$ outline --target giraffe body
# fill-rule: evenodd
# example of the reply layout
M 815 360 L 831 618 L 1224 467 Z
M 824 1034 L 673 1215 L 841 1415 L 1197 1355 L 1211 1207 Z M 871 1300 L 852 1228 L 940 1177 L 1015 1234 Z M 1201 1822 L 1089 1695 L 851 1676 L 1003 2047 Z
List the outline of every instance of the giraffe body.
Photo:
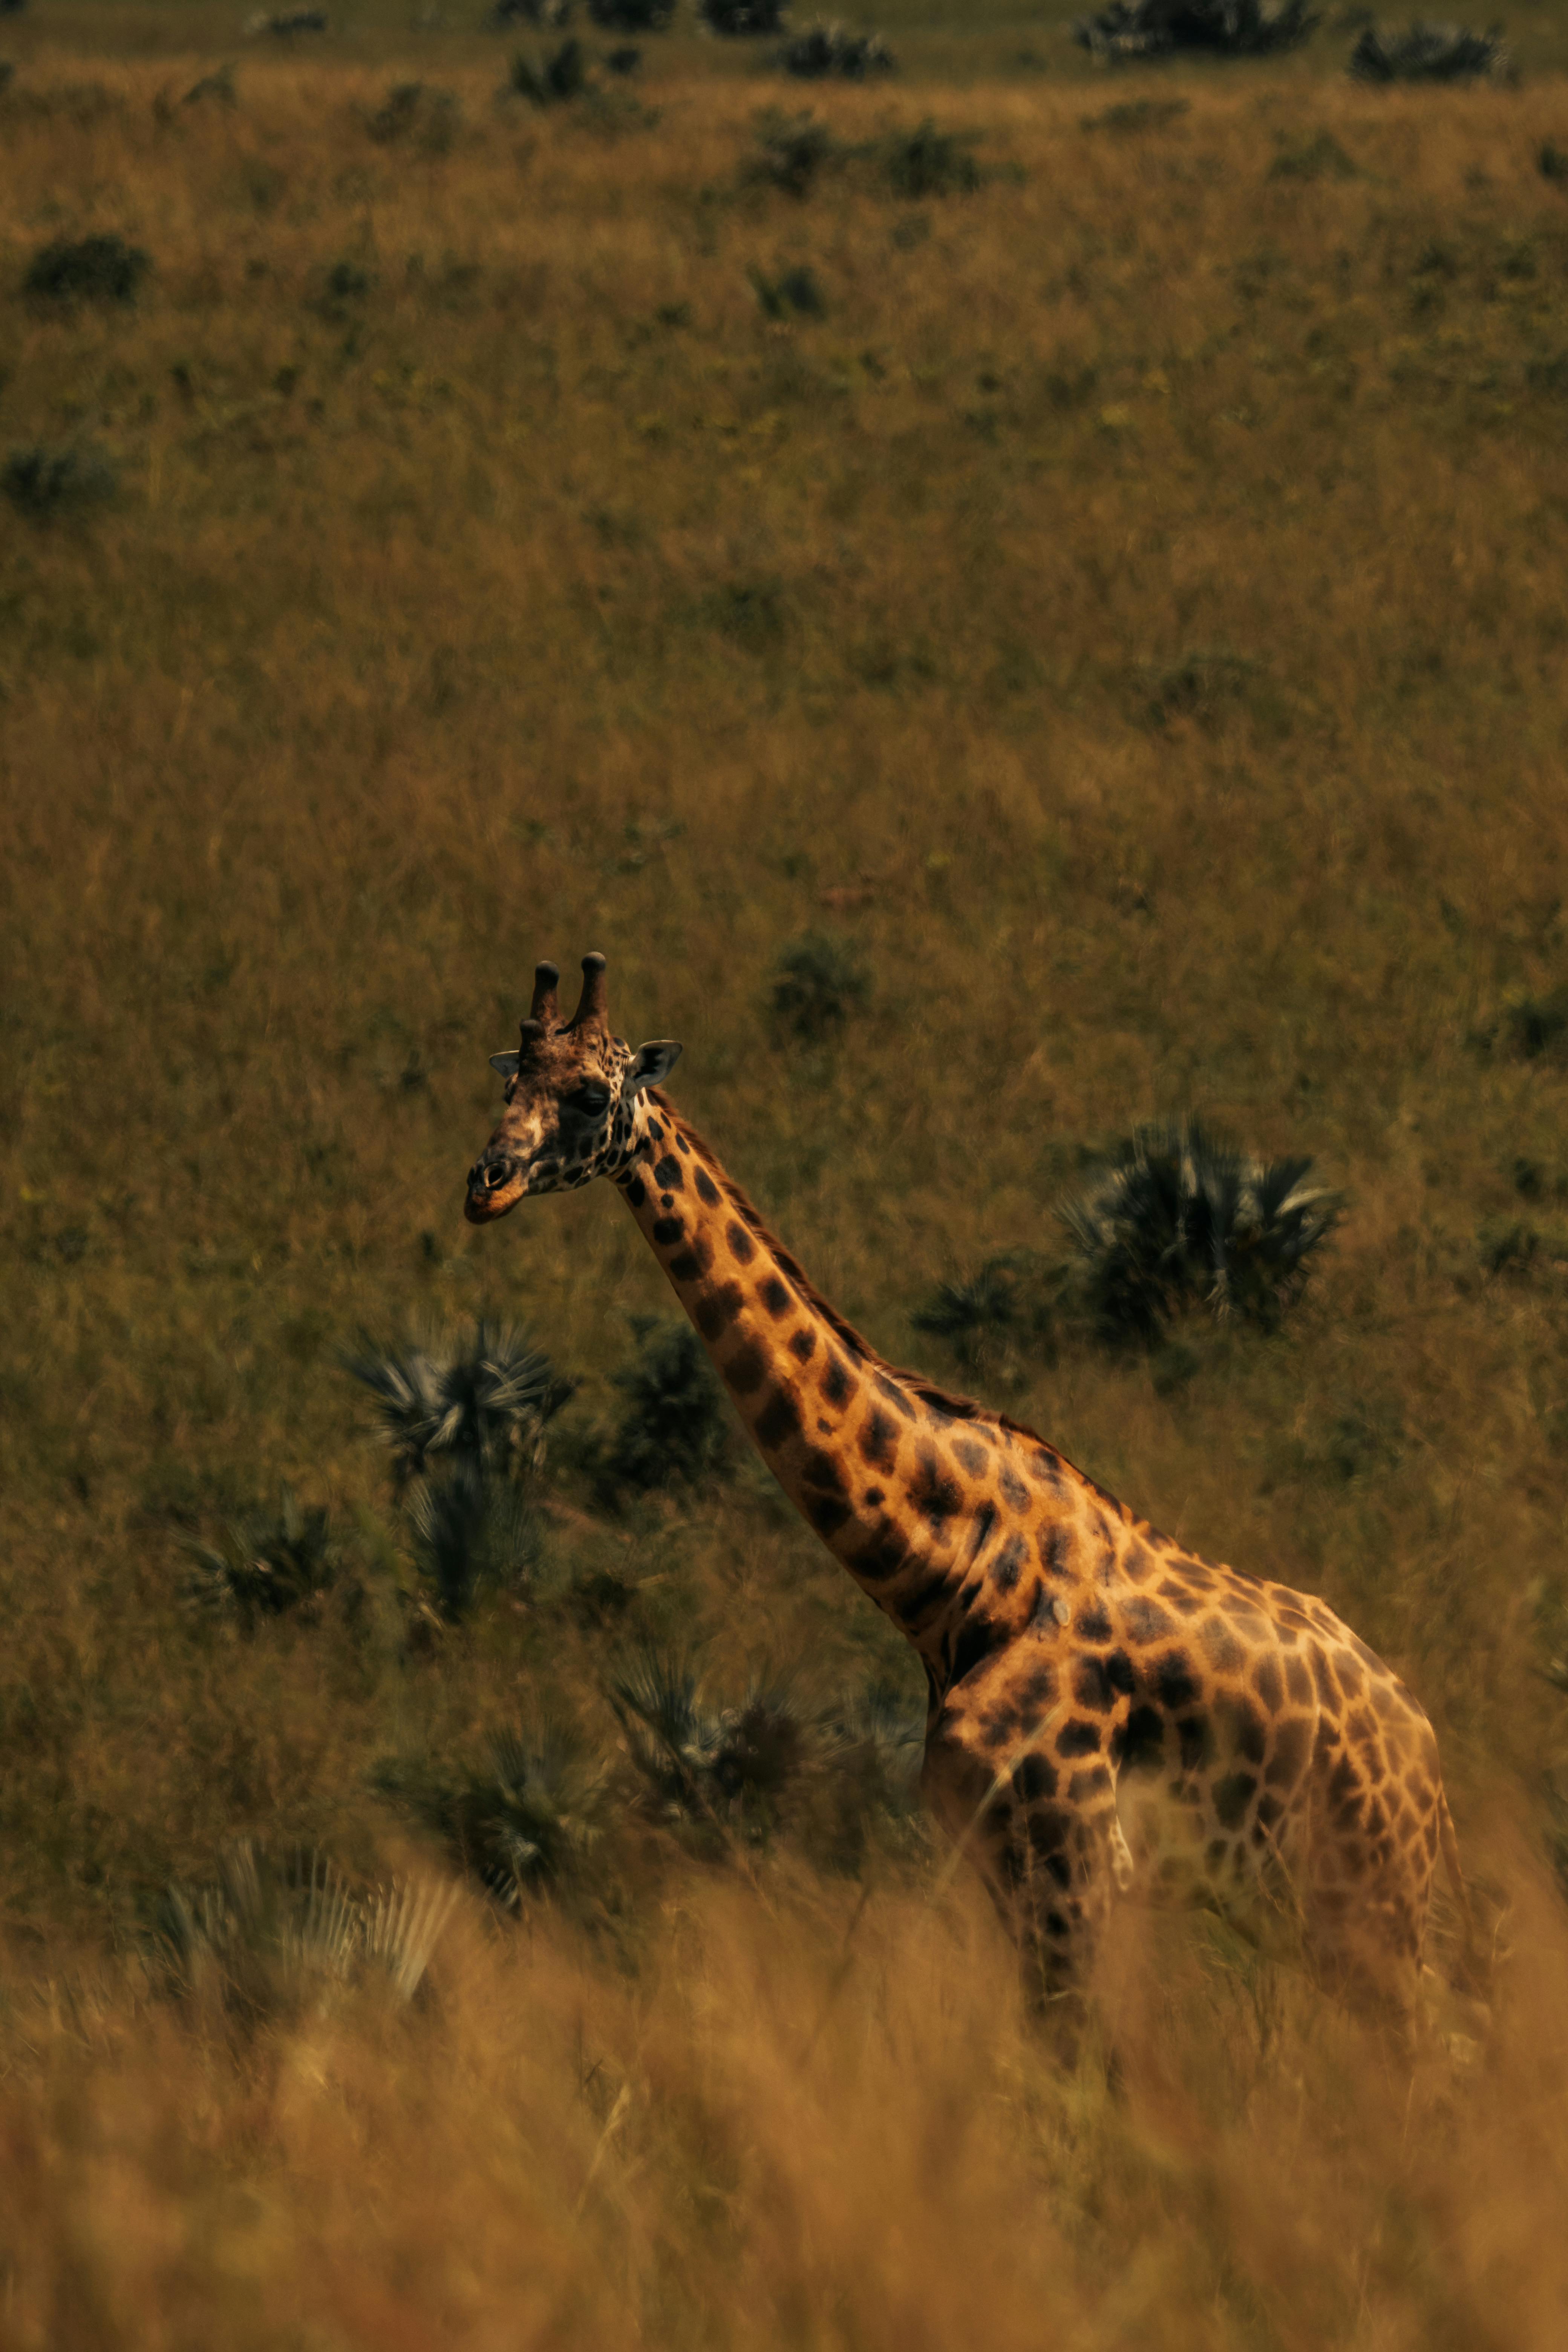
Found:
M 1300 1949 L 1341 1990 L 1407 2011 L 1414 1997 L 1438 1846 L 1458 1876 L 1434 1735 L 1415 1699 L 1321 1600 L 1198 1558 L 1156 1532 L 1027 1428 L 886 1363 L 821 1297 L 658 1086 L 679 1047 L 627 1048 L 604 1024 L 602 959 L 593 958 L 577 1021 L 556 1022 L 553 967 L 542 966 L 521 1055 L 492 1057 L 509 1079 L 509 1110 L 469 1178 L 467 1214 L 485 1223 L 527 1194 L 609 1177 L 616 1183 L 707 1348 L 757 1448 L 815 1532 L 920 1654 L 929 1686 L 922 1789 L 931 1809 L 971 1854 L 1049 1982 L 1071 1979 L 1119 1895 L 1206 1901 L 1266 1946 Z

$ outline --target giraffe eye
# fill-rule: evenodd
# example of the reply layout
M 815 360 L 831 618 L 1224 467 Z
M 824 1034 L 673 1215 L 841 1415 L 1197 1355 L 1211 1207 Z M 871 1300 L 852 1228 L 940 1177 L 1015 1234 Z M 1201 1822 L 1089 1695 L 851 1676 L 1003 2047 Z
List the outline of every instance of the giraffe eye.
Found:
M 584 1117 L 598 1118 L 607 1108 L 610 1099 L 609 1090 L 602 1085 L 589 1084 L 578 1088 L 570 1098 L 570 1108 Z

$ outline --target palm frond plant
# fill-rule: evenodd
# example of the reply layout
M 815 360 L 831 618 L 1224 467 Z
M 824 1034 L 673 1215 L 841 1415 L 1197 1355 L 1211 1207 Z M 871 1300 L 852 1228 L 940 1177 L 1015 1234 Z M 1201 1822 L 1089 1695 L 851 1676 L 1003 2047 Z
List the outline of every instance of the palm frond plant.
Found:
M 280 1861 L 242 1840 L 222 1858 L 216 1878 L 196 1887 L 171 1885 L 161 1898 L 153 1926 L 153 1950 L 163 1987 L 171 1995 L 242 2031 L 322 2011 L 347 1989 L 368 1981 L 388 1985 L 401 2001 L 416 1997 L 454 1899 L 443 1889 L 378 1889 L 367 1897 L 353 1890 L 326 1856 L 315 1850 L 298 1851 Z
M 540 1467 L 547 1426 L 575 1391 L 576 1382 L 556 1372 L 548 1357 L 515 1328 L 479 1319 L 468 1339 L 444 1349 L 415 1342 L 383 1349 L 364 1339 L 358 1353 L 344 1358 L 344 1370 L 372 1391 L 382 1436 L 392 1456 L 395 1491 L 401 1496 L 411 1480 L 426 1476 L 436 1457 L 451 1457 L 507 1478 L 519 1479 Z
M 1058 1212 L 1077 1248 L 1080 1286 L 1102 1337 L 1151 1343 L 1182 1309 L 1202 1303 L 1216 1318 L 1236 1316 L 1272 1328 L 1307 1280 L 1310 1258 L 1338 1222 L 1339 1195 L 1309 1181 L 1313 1162 L 1303 1156 L 1262 1162 L 1193 1119 L 1141 1129 L 1097 1184 Z
M 439 1616 L 450 1624 L 466 1619 L 483 1592 L 493 1591 L 518 1592 L 525 1589 L 542 1549 L 539 1518 L 517 1486 L 487 1475 L 479 1460 L 459 1458 L 444 1475 L 428 1478 L 416 1490 L 409 1506 L 415 1566 L 430 1590 Z
M 637 1344 L 635 1357 L 611 1377 L 626 1402 L 599 1463 L 600 1486 L 608 1500 L 626 1489 L 644 1492 L 675 1484 L 696 1484 L 720 1468 L 731 1441 L 730 1421 L 722 1391 L 696 1333 L 685 1323 L 636 1317 L 632 1323 Z
M 831 79 L 863 80 L 896 70 L 896 58 L 879 35 L 867 32 L 853 33 L 839 22 L 818 21 L 787 41 L 778 59 L 784 72 L 799 79 Z
M 946 1340 L 965 1370 L 973 1373 L 986 1368 L 1016 1370 L 1024 1357 L 1049 1357 L 1054 1349 L 1057 1295 L 1061 1286 L 1061 1273 L 1037 1252 L 1017 1248 L 989 1259 L 972 1274 L 941 1282 L 910 1318 L 915 1330 Z
M 560 1716 L 548 1716 L 531 1725 L 513 1727 L 494 1737 L 477 1761 L 455 1779 L 428 1773 L 423 1766 L 388 1763 L 377 1776 L 380 1788 L 442 1839 L 462 1868 L 473 1874 L 503 1908 L 515 1911 L 528 1895 L 563 1888 L 581 1874 L 613 1819 L 608 1761 L 594 1750 L 578 1728 Z
M 1358 38 L 1348 68 L 1352 78 L 1379 84 L 1405 81 L 1461 82 L 1480 79 L 1507 79 L 1512 71 L 1512 59 L 1497 26 L 1483 33 L 1452 23 L 1417 21 L 1402 27 L 1385 24 L 1367 26 Z
M 690 1655 L 644 1646 L 609 1686 L 608 1697 L 623 1730 L 644 1807 L 663 1822 L 697 1829 L 739 1828 L 750 1836 L 763 1834 L 776 1816 L 780 1803 L 819 1748 L 818 1718 L 804 1702 L 792 1676 L 763 1673 L 753 1679 L 738 1703 L 712 1700 Z
M 1111 63 L 1168 56 L 1179 50 L 1225 56 L 1258 56 L 1293 47 L 1305 41 L 1321 19 L 1307 0 L 1279 0 L 1271 6 L 1259 0 L 1113 0 L 1096 15 L 1075 22 L 1073 38 L 1093 55 Z
M 339 1582 L 342 1569 L 342 1553 L 325 1508 L 303 1506 L 290 1486 L 283 1483 L 276 1509 L 259 1508 L 230 1520 L 216 1546 L 189 1539 L 184 1546 L 193 1563 L 192 1588 L 198 1600 L 236 1617 L 247 1633 L 265 1620 L 294 1612 L 307 1616 L 318 1614 L 326 1597 Z

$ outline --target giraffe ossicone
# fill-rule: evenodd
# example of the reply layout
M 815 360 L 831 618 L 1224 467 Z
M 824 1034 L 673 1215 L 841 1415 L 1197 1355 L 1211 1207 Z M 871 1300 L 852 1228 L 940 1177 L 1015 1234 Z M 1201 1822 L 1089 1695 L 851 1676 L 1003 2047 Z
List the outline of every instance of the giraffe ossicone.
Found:
M 584 957 L 583 994 L 571 1022 L 561 1020 L 556 967 L 542 962 L 517 1050 L 490 1057 L 506 1080 L 506 1110 L 468 1179 L 465 1215 L 484 1224 L 524 1199 L 609 1176 L 626 1198 L 767 1465 L 816 1533 L 918 1652 L 929 1685 L 922 1793 L 969 1853 L 1050 1981 L 1076 1975 L 1117 1894 L 1209 1901 L 1267 1948 L 1297 1948 L 1337 1990 L 1405 2014 L 1413 2007 L 1439 1850 L 1468 1933 L 1468 1911 L 1432 1728 L 1412 1694 L 1320 1598 L 1201 1559 L 1155 1531 L 1028 1428 L 886 1361 L 820 1297 L 708 1146 L 659 1090 L 681 1049 L 669 1040 L 632 1047 L 609 1031 L 604 956 Z

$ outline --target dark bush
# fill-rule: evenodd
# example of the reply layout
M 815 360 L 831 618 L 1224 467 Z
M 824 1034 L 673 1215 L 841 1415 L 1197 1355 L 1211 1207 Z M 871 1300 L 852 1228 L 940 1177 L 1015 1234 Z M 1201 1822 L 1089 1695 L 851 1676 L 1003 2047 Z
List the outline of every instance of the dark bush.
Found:
M 779 63 L 784 72 L 800 79 L 842 79 L 862 80 L 896 70 L 896 58 L 879 35 L 850 32 L 838 23 L 820 22 L 791 38 L 780 53 Z
M 313 1617 L 339 1581 L 343 1562 L 325 1509 L 302 1507 L 290 1486 L 284 1483 L 276 1509 L 256 1509 L 229 1521 L 216 1547 L 188 1539 L 184 1548 L 194 1562 L 193 1587 L 197 1598 L 236 1616 L 247 1632 L 267 1619 L 292 1613 Z
M 945 1339 L 968 1372 L 989 1367 L 1005 1369 L 1026 1356 L 1049 1356 L 1053 1349 L 1056 1324 L 1055 1298 L 1061 1283 L 1058 1272 L 1035 1252 L 1019 1249 L 991 1258 L 971 1276 L 941 1283 L 910 1318 L 915 1330 Z
M 258 15 L 249 19 L 246 29 L 252 35 L 288 38 L 305 34 L 325 34 L 330 27 L 326 12 L 317 9 L 302 9 L 271 16 Z
M 1550 139 L 1542 143 L 1537 152 L 1537 166 L 1541 174 L 1557 185 L 1568 184 L 1568 152 Z
M 782 950 L 776 961 L 770 992 L 770 1007 L 775 1020 L 805 1042 L 817 1043 L 841 1032 L 851 1014 L 862 1009 L 869 997 L 870 977 L 851 947 L 828 934 L 807 933 Z
M 941 131 L 931 118 L 924 119 L 912 131 L 889 133 L 877 152 L 881 171 L 896 194 L 914 201 L 948 194 L 972 192 L 981 184 L 982 172 L 971 151 L 984 134 L 977 132 L 956 133 Z
M 344 1359 L 344 1369 L 372 1391 L 384 1440 L 391 1452 L 396 1492 L 450 1458 L 507 1480 L 523 1478 L 542 1461 L 545 1429 L 574 1392 L 576 1382 L 559 1374 L 544 1353 L 531 1346 L 522 1331 L 479 1320 L 469 1339 L 444 1349 L 412 1343 L 383 1349 L 363 1341 L 361 1352 Z
M 164 1892 L 154 1916 L 153 1948 L 155 1970 L 166 1992 L 232 2029 L 247 2032 L 316 2011 L 349 1986 L 377 1979 L 405 2002 L 417 1994 L 453 1901 L 450 1890 L 396 1888 L 359 1895 L 350 1888 L 326 1857 L 316 1852 L 297 1853 L 279 1863 L 243 1841 L 225 1856 L 216 1880 L 194 1888 L 175 1884 Z
M 211 101 L 230 109 L 237 105 L 233 64 L 226 64 L 215 72 L 201 79 L 184 94 L 180 104 L 188 107 Z
M 820 318 L 826 315 L 826 304 L 816 275 L 809 266 L 796 264 L 781 271 L 776 278 L 770 279 L 759 268 L 749 265 L 747 274 L 765 317 L 778 323 L 793 317 Z
M 378 1789 L 443 1839 L 460 1865 L 474 1874 L 504 1908 L 516 1909 L 526 1894 L 561 1885 L 579 1870 L 603 1835 L 609 1817 L 609 1770 L 574 1727 L 557 1717 L 508 1730 L 494 1738 L 477 1764 L 455 1777 L 398 1761 L 383 1766 L 376 1777 Z
M 586 58 L 582 43 L 574 37 L 567 39 L 552 53 L 533 62 L 520 54 L 512 59 L 509 83 L 510 90 L 542 108 L 570 101 L 582 96 L 589 88 Z
M 727 37 L 748 37 L 777 35 L 783 31 L 786 0 L 698 0 L 698 16 L 710 31 Z
M 642 1802 L 660 1819 L 698 1826 L 732 1821 L 753 1831 L 767 1825 L 786 1789 L 808 1759 L 817 1727 L 787 1678 L 763 1678 L 753 1683 L 739 1704 L 710 1703 L 689 1658 L 643 1649 L 610 1687 L 609 1697 L 626 1734 L 630 1759 L 640 1780 Z
M 635 46 L 620 46 L 607 52 L 603 59 L 607 71 L 621 77 L 628 77 L 638 73 L 642 64 L 642 50 Z
M 496 0 L 488 21 L 492 29 L 501 30 L 521 22 L 547 29 L 560 28 L 569 21 L 572 12 L 572 0 Z
M 1278 5 L 1265 6 L 1262 0 L 1114 0 L 1095 16 L 1075 22 L 1073 38 L 1092 54 L 1115 62 L 1160 57 L 1181 51 L 1235 56 L 1255 56 L 1276 52 L 1303 43 L 1321 19 L 1306 0 L 1278 0 Z
M 588 13 L 593 22 L 603 30 L 624 33 L 654 33 L 667 30 L 674 15 L 674 0 L 588 0 Z
M 1217 1318 L 1235 1315 L 1271 1328 L 1305 1283 L 1309 1258 L 1337 1223 L 1336 1195 L 1306 1182 L 1312 1162 L 1302 1157 L 1266 1163 L 1243 1153 L 1194 1121 L 1141 1129 L 1098 1184 L 1059 1212 L 1078 1250 L 1081 1287 L 1100 1335 L 1112 1340 L 1155 1341 L 1175 1313 L 1201 1302 Z
M 824 167 L 841 164 L 849 152 L 809 110 L 790 118 L 771 108 L 757 119 L 755 131 L 758 152 L 742 168 L 744 178 L 771 185 L 802 200 L 810 193 Z
M 118 486 L 115 468 L 106 457 L 89 449 L 35 447 L 11 451 L 0 471 L 0 489 L 12 506 L 29 520 L 43 522 L 102 503 L 112 498 Z
M 23 291 L 35 299 L 61 303 L 93 301 L 128 304 L 133 301 L 140 285 L 151 268 L 149 256 L 111 232 L 78 240 L 58 240 L 42 248 L 33 258 L 23 282 Z
M 1481 78 L 1506 79 L 1511 69 L 1511 58 L 1496 27 L 1482 34 L 1460 26 L 1416 21 L 1405 27 L 1384 25 L 1368 26 L 1360 37 L 1352 54 L 1348 71 L 1355 78 L 1382 84 L 1402 81 L 1464 81 Z
M 1507 1042 L 1518 1055 L 1530 1059 L 1560 1053 L 1568 1045 L 1568 985 L 1542 996 L 1521 995 L 1507 1006 L 1502 1022 Z
M 450 1624 L 463 1622 L 486 1592 L 522 1592 L 539 1559 L 542 1544 L 538 1519 L 520 1488 L 472 1461 L 458 1461 L 442 1475 L 423 1481 L 411 1497 L 408 1512 L 416 1569 L 432 1594 L 438 1616 Z
M 418 81 L 395 85 L 366 125 L 371 138 L 380 144 L 409 142 L 429 154 L 448 152 L 458 131 L 460 112 L 458 101 L 452 92 L 430 89 Z
M 633 1320 L 638 1348 L 634 1360 L 612 1376 L 626 1404 L 600 1460 L 600 1484 L 610 1497 L 624 1489 L 647 1491 L 679 1483 L 696 1483 L 718 1469 L 730 1444 L 731 1425 L 723 1391 L 695 1331 L 687 1323 L 640 1318 Z

